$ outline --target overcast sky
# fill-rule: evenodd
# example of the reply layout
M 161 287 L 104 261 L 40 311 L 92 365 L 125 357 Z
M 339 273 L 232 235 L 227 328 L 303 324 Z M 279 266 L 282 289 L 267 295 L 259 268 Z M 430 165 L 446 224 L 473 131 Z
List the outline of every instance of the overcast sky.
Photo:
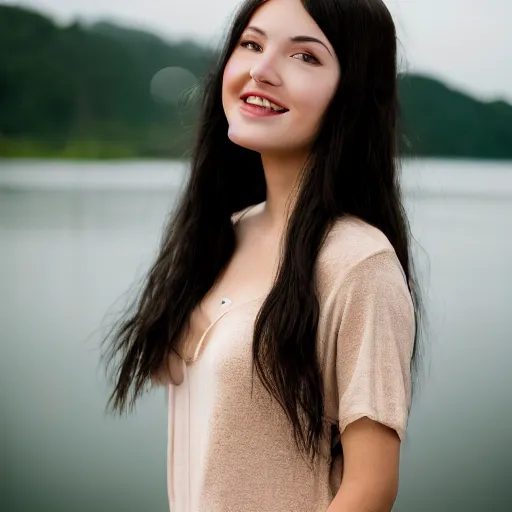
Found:
M 512 0 L 384 0 L 393 15 L 400 40 L 403 67 L 412 72 L 420 72 L 442 79 L 450 86 L 471 94 L 482 99 L 505 99 L 512 104 Z M 126 25 L 147 29 L 168 38 L 192 37 L 213 44 L 218 40 L 239 0 L 12 0 L 8 1 L 0 0 L 0 3 L 18 4 L 35 8 L 51 15 L 58 21 L 66 23 L 78 17 L 85 21 L 101 19 L 108 19 Z

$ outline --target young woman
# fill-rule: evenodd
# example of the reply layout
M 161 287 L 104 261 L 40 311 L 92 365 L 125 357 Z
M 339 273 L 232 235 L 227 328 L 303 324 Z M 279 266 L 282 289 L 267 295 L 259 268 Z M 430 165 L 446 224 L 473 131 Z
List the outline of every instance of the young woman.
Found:
M 133 313 L 123 321 L 110 346 L 110 362 L 119 354 L 115 386 L 109 402 L 114 411 L 132 406 L 148 385 L 165 384 L 169 391 L 168 486 L 171 512 L 382 512 L 392 510 L 398 487 L 400 442 L 404 439 L 411 401 L 412 373 L 417 351 L 419 305 L 410 256 L 410 236 L 398 184 L 396 35 L 392 19 L 382 0 L 246 0 L 237 13 L 218 64 L 205 85 L 201 117 L 188 183 Z

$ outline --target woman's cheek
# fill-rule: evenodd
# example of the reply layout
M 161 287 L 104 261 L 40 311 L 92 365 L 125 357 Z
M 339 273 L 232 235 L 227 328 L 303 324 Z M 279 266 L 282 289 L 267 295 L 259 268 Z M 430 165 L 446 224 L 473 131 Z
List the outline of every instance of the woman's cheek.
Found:
M 225 68 L 223 76 L 224 84 L 227 89 L 233 89 L 240 86 L 240 82 L 245 74 L 248 75 L 249 72 L 245 63 L 236 57 L 232 57 L 228 62 Z
M 310 117 L 321 118 L 325 112 L 335 91 L 334 90 L 335 85 L 324 82 L 323 83 L 319 80 L 315 82 L 316 87 L 311 87 L 302 91 L 301 92 L 301 99 L 300 103 L 304 113 L 305 111 Z
M 230 105 L 233 101 L 233 97 L 236 93 L 237 75 L 237 66 L 235 61 L 231 60 L 227 62 L 223 75 L 222 98 L 224 109 L 230 109 Z

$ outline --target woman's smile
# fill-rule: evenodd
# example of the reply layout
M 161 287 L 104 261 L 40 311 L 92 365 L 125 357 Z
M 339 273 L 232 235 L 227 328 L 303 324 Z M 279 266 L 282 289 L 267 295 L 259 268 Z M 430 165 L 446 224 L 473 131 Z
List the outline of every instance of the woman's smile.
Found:
M 243 99 L 241 104 L 240 109 L 242 113 L 251 117 L 263 118 L 270 117 L 274 117 L 278 116 L 283 115 L 289 111 L 285 109 L 277 110 L 272 106 L 266 106 L 265 103 L 257 102 L 251 102 L 249 98 L 248 98 L 249 101 Z M 255 98 L 253 95 L 251 98 Z

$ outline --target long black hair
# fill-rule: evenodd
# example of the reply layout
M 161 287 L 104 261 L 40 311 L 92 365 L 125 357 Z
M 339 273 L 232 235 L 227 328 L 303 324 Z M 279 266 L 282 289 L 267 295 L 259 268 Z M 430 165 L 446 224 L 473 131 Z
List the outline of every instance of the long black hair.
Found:
M 413 371 L 418 358 L 421 308 L 420 294 L 414 276 L 411 254 L 411 234 L 400 192 L 397 123 L 400 112 L 397 81 L 397 39 L 393 20 L 382 0 L 302 0 L 303 5 L 333 46 L 340 64 L 341 76 L 338 88 L 324 116 L 302 177 L 297 198 L 287 226 L 281 265 L 276 280 L 256 319 L 253 342 L 254 368 L 265 387 L 282 406 L 292 425 L 297 447 L 313 459 L 319 453 L 324 407 L 320 371 L 315 350 L 319 311 L 315 280 L 315 262 L 325 237 L 334 221 L 347 214 L 355 215 L 381 230 L 393 245 L 407 278 L 415 309 L 416 331 L 412 362 Z M 115 386 L 108 402 L 111 409 L 120 412 L 132 406 L 168 358 L 191 313 L 212 286 L 235 252 L 235 239 L 231 214 L 266 200 L 265 180 L 260 155 L 236 145 L 227 137 L 228 127 L 221 100 L 223 71 L 253 13 L 264 0 L 246 0 L 238 10 L 216 66 L 205 79 L 200 115 L 188 182 L 164 232 L 160 249 L 131 312 L 121 319 L 106 353 L 109 365 L 117 358 Z

